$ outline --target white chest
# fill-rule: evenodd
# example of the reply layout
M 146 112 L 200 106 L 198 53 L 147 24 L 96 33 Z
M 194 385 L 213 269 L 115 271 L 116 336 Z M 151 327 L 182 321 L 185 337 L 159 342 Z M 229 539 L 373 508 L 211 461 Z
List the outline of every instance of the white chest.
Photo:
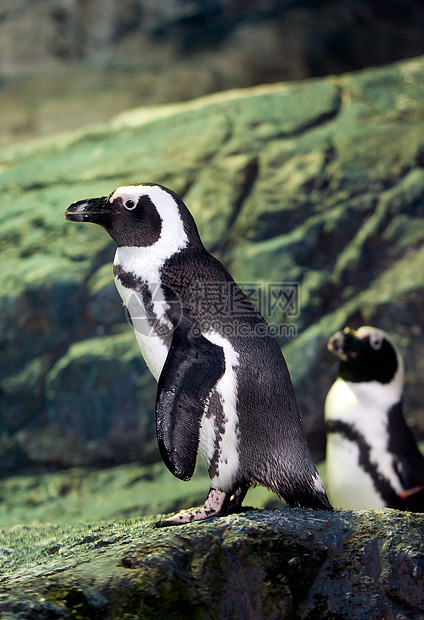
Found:
M 377 492 L 371 477 L 360 465 L 360 454 L 358 446 L 354 443 L 337 434 L 332 434 L 327 437 L 326 459 L 327 479 L 327 489 L 331 503 L 335 508 L 350 509 L 360 509 L 384 507 L 385 503 Z
M 390 483 L 393 489 L 398 493 L 403 490 L 393 467 L 393 457 L 388 451 L 387 411 L 393 398 L 392 394 L 385 394 L 383 390 L 378 389 L 373 391 L 369 385 L 365 390 L 338 378 L 328 393 L 325 405 L 325 420 L 340 421 L 349 425 L 362 436 L 369 448 L 368 459 Z M 375 487 L 371 475 L 364 469 L 359 446 L 339 433 L 330 433 L 327 437 L 326 461 L 328 490 L 333 506 L 352 509 L 359 508 L 377 508 L 385 505 Z
M 157 301 L 146 307 L 145 300 L 142 293 L 131 290 L 122 285 L 118 278 L 115 278 L 116 287 L 130 315 L 135 335 L 142 355 L 149 369 L 156 380 L 158 380 L 167 356 L 169 348 L 166 344 L 165 333 L 172 334 L 172 325 L 163 313 L 164 312 L 165 302 L 161 304 Z
M 154 377 L 158 380 L 167 356 L 173 330 L 172 325 L 166 313 L 169 307 L 165 299 L 160 282 L 160 274 L 158 265 L 145 262 L 130 260 L 119 261 L 118 251 L 114 263 L 121 266 L 123 270 L 131 274 L 137 282 L 136 290 L 124 285 L 119 277 L 115 275 L 115 283 L 118 291 L 129 313 L 140 350 L 147 365 Z M 124 255 L 124 259 L 129 257 Z

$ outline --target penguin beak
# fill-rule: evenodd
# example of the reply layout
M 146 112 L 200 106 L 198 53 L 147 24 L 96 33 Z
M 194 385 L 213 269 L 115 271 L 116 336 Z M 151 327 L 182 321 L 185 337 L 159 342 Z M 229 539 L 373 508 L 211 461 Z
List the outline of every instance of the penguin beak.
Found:
M 116 207 L 108 201 L 108 197 L 104 196 L 102 197 L 77 201 L 69 206 L 65 213 L 65 219 L 70 221 L 81 222 L 103 223 L 104 219 L 117 212 Z
M 342 331 L 336 332 L 329 340 L 327 346 L 328 350 L 341 360 L 346 361 L 350 358 L 357 357 L 358 353 L 357 348 L 358 340 L 354 331 L 347 327 Z

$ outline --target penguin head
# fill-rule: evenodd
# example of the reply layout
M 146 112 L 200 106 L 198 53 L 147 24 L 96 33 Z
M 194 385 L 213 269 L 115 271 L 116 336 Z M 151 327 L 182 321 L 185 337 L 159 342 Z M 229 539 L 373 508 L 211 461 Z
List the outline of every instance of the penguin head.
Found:
M 190 244 L 197 245 L 201 244 L 196 225 L 189 211 L 181 199 L 172 191 L 162 186 L 154 184 L 136 184 L 120 187 L 107 196 L 78 201 L 70 205 L 65 213 L 65 218 L 70 221 L 95 223 L 105 228 L 119 247 L 155 247 L 159 245 L 166 245 L 169 253 L 176 252 Z
M 340 359 L 339 375 L 343 380 L 358 383 L 364 383 L 375 381 L 383 385 L 392 383 L 394 379 L 402 385 L 403 381 L 403 360 L 398 350 L 386 332 L 376 328 L 362 325 L 357 331 L 347 327 L 342 331 L 336 333 L 328 340 L 328 350 Z

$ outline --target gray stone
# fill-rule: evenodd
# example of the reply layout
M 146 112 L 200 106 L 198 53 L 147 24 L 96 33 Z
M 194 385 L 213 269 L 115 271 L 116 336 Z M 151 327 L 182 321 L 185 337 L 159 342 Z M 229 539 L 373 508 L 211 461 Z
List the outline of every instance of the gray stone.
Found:
M 386 510 L 329 513 L 296 509 L 249 511 L 242 514 L 169 529 L 154 530 L 152 518 L 94 524 L 17 526 L 0 531 L 1 590 L 0 595 L 0 612 L 3 618 L 22 620 L 32 618 L 164 618 L 267 619 L 320 619 L 349 618 L 353 620 L 391 618 L 418 620 L 424 613 L 422 582 L 424 567 L 424 522 L 422 516 Z

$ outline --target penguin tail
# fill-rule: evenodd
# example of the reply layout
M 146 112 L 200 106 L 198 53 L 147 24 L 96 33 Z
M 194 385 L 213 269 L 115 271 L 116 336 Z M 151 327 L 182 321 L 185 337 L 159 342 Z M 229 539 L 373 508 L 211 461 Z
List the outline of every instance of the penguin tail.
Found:
M 295 507 L 308 508 L 318 510 L 333 510 L 326 493 L 324 485 L 318 473 L 317 471 L 312 476 L 301 480 L 296 480 L 296 484 L 287 485 L 278 492 L 290 507 Z
M 312 458 L 303 463 L 304 467 L 300 467 L 298 461 L 294 462 L 279 458 L 272 462 L 268 461 L 268 465 L 267 470 L 256 474 L 249 477 L 250 483 L 260 484 L 274 492 L 281 498 L 291 507 L 309 508 L 317 510 L 334 510 L 329 501 L 325 488 L 320 476 L 313 463 Z
M 333 509 L 327 497 L 326 493 L 320 493 L 316 492 L 314 493 L 295 493 L 290 497 L 286 498 L 286 501 L 290 507 L 295 507 L 308 508 L 316 510 L 327 510 L 332 511 Z

